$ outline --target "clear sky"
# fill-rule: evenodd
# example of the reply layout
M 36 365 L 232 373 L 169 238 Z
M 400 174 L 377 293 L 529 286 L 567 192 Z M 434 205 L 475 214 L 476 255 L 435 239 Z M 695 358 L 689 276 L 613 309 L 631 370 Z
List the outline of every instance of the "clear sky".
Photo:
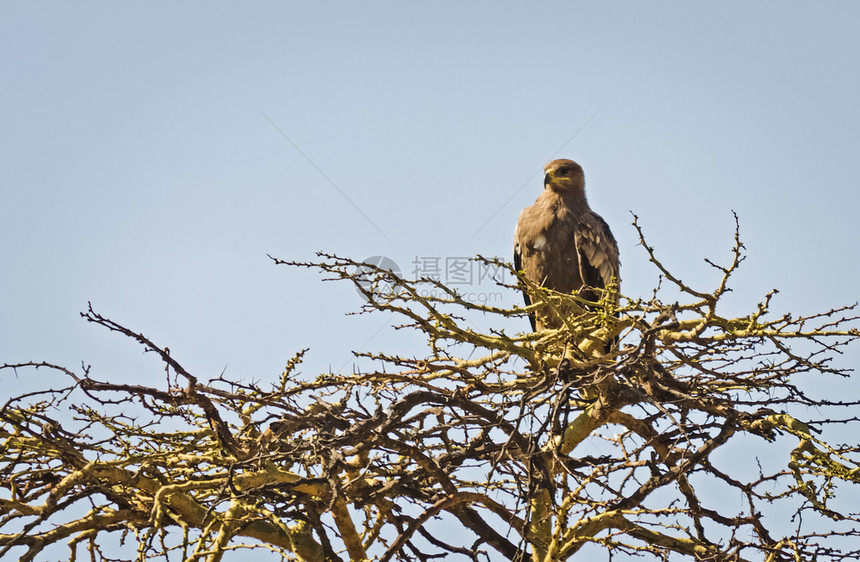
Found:
M 611 224 L 621 248 L 624 292 L 646 296 L 657 278 L 636 242 L 630 212 L 636 212 L 665 261 L 688 280 L 708 289 L 716 278 L 701 258 L 728 259 L 734 211 L 738 211 L 749 256 L 740 273 L 732 303 L 743 313 L 770 287 L 782 290 L 775 309 L 809 311 L 857 300 L 860 118 L 860 5 L 850 2 L 689 3 L 685 2 L 432 3 L 369 3 L 81 2 L 4 2 L 0 7 L 0 264 L 0 356 L 7 361 L 42 359 L 73 365 L 92 361 L 98 374 L 117 378 L 150 376 L 154 358 L 129 366 L 140 350 L 80 320 L 78 314 L 90 299 L 99 311 L 150 335 L 203 377 L 223 371 L 241 378 L 272 378 L 293 351 L 310 346 L 306 373 L 344 366 L 353 348 L 388 349 L 386 318 L 347 318 L 361 303 L 351 286 L 321 283 L 319 274 L 273 266 L 266 253 L 287 259 L 310 259 L 318 249 L 356 258 L 389 255 L 407 275 L 415 272 L 414 260 L 482 255 L 509 256 L 516 216 L 542 189 L 539 168 L 554 156 L 577 159 L 586 171 L 589 202 Z M 489 285 L 471 288 L 497 299 Z
M 320 274 L 274 266 L 266 254 L 302 261 L 321 249 L 354 258 L 387 255 L 411 275 L 415 259 L 510 254 L 516 217 L 543 189 L 538 171 L 552 157 L 569 157 L 583 164 L 591 206 L 608 220 L 620 244 L 624 293 L 646 297 L 657 279 L 629 225 L 634 211 L 667 264 L 697 288 L 711 289 L 717 277 L 701 258 L 728 260 L 735 210 L 749 251 L 728 306 L 746 314 L 771 287 L 781 289 L 774 310 L 808 312 L 854 302 L 858 297 L 860 98 L 860 4 L 853 2 L 433 2 L 77 2 L 3 1 L 0 12 L 0 361 L 47 360 L 71 366 L 92 362 L 95 377 L 158 383 L 163 374 L 154 357 L 142 357 L 139 348 L 78 318 L 89 299 L 100 312 L 153 338 L 202 379 L 219 375 L 272 381 L 295 350 L 310 346 L 304 374 L 350 367 L 350 349 L 409 352 L 388 327 L 390 317 L 345 317 L 362 303 L 351 286 L 321 282 Z M 18 388 L 16 381 L 3 380 L 5 394 Z M 475 294 L 490 294 L 490 286 L 475 286 Z

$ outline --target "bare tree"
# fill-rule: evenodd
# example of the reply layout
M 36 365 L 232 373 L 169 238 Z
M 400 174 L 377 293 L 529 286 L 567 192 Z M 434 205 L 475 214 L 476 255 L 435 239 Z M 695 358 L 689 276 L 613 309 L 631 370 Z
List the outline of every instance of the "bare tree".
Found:
M 736 233 L 733 256 L 716 288 L 698 291 L 673 275 L 641 241 L 664 281 L 681 295 L 679 302 L 617 298 L 610 288 L 596 304 L 524 283 L 534 304 L 527 310 L 499 308 L 465 300 L 454 290 L 430 279 L 408 280 L 378 267 L 325 254 L 318 263 L 276 262 L 314 268 L 356 285 L 368 299 L 363 312 L 391 311 L 427 338 L 428 354 L 360 353 L 368 367 L 354 373 L 329 373 L 304 381 L 295 372 L 304 352 L 295 355 L 275 384 L 249 384 L 220 378 L 203 382 L 181 365 L 164 346 L 90 309 L 83 318 L 134 340 L 159 357 L 165 372 L 163 386 L 120 384 L 95 379 L 86 366 L 79 371 L 45 363 L 5 364 L 1 370 L 50 369 L 69 381 L 63 388 L 38 388 L 8 400 L 0 410 L 2 497 L 0 554 L 33 561 L 51 545 L 68 543 L 72 559 L 84 552 L 91 560 L 110 560 L 115 549 L 136 547 L 137 559 L 218 560 L 234 549 L 267 549 L 289 560 L 567 560 L 586 548 L 661 560 L 853 560 L 860 556 L 858 516 L 843 509 L 838 492 L 860 480 L 857 445 L 838 445 L 825 440 L 831 431 L 857 422 L 856 401 L 817 397 L 809 390 L 820 377 L 849 375 L 833 359 L 860 335 L 853 305 L 804 316 L 771 313 L 774 290 L 746 317 L 723 317 L 719 306 L 744 249 Z M 478 332 L 462 318 L 477 312 L 497 318 L 519 316 L 538 310 L 576 310 L 558 329 L 535 333 Z M 621 341 L 605 353 L 607 342 Z

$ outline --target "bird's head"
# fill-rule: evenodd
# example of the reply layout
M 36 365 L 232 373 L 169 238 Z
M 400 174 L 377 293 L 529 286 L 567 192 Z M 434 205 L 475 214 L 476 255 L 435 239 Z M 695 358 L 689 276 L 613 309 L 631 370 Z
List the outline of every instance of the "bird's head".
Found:
M 558 193 L 562 193 L 575 192 L 584 193 L 584 174 L 580 165 L 573 161 L 565 159 L 558 159 L 550 162 L 544 167 L 545 171 L 544 186 Z

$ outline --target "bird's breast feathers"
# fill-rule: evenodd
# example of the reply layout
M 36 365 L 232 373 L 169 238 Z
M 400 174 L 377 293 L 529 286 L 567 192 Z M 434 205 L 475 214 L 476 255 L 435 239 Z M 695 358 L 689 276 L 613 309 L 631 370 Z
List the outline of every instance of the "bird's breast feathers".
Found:
M 558 205 L 559 201 L 551 200 L 543 200 L 539 198 L 535 204 L 524 209 L 519 218 L 515 234 L 516 242 L 521 246 L 521 250 L 536 251 L 548 251 L 548 239 L 556 237 L 560 234 L 559 229 L 565 225 L 570 211 L 566 206 Z

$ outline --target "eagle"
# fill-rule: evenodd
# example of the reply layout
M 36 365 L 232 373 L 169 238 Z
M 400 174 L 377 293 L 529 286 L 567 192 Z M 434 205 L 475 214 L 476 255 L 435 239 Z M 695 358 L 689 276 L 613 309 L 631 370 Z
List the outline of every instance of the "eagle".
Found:
M 619 253 L 616 241 L 608 225 L 598 214 L 591 210 L 586 199 L 584 174 L 581 166 L 572 160 L 556 159 L 545 165 L 544 189 L 533 205 L 525 208 L 520 214 L 514 236 L 514 264 L 517 271 L 523 271 L 527 279 L 537 285 L 563 293 L 579 292 L 583 287 L 604 288 L 613 280 L 619 281 Z M 560 327 L 561 320 L 545 314 L 530 314 L 530 320 L 533 331 Z M 581 293 L 584 298 L 594 301 L 595 295 L 586 290 Z M 524 290 L 526 306 L 532 303 L 528 295 Z

